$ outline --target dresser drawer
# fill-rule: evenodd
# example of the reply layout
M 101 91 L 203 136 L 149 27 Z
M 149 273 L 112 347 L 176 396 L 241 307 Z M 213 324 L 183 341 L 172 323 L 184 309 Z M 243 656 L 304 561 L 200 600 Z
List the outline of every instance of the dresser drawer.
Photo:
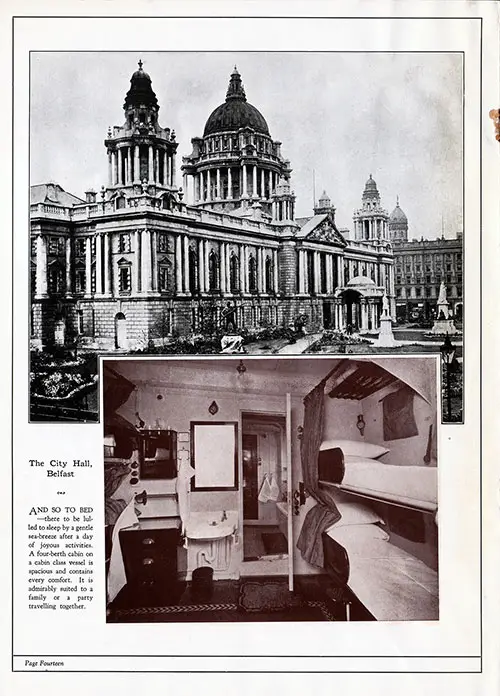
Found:
M 151 584 L 157 582 L 162 583 L 171 578 L 176 577 L 177 573 L 177 551 L 180 539 L 179 529 L 162 529 L 138 530 L 128 530 L 120 532 L 120 542 L 126 575 L 128 583 L 142 583 Z

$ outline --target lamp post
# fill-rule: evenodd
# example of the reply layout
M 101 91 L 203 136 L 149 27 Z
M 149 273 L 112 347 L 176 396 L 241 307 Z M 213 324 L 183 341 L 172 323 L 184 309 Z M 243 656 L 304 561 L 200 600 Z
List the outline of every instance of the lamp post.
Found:
M 447 416 L 446 421 L 451 423 L 451 404 L 450 379 L 451 365 L 453 361 L 455 353 L 455 347 L 451 342 L 449 335 L 447 332 L 444 342 L 441 346 L 440 349 L 442 361 L 446 368 L 446 379 L 447 401 Z

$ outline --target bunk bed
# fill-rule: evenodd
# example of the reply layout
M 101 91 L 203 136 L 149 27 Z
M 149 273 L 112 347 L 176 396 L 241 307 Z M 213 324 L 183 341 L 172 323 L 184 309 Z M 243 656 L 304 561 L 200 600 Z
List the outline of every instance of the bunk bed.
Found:
M 342 361 L 308 396 L 316 390 L 315 405 L 309 417 L 319 424 L 301 452 L 306 487 L 318 504 L 308 512 L 298 544 L 304 557 L 317 566 L 322 558 L 322 566 L 332 581 L 334 598 L 342 601 L 346 608 L 346 620 L 354 618 L 384 621 L 429 621 L 439 619 L 437 556 L 437 466 L 432 466 L 427 451 L 422 461 L 385 464 L 374 455 L 369 457 L 351 452 L 347 443 L 331 441 L 318 443 L 318 430 L 322 429 L 324 414 L 320 399 L 325 393 L 334 398 L 361 399 L 383 390 L 384 394 L 402 387 L 410 388 L 427 402 L 431 414 L 435 400 L 425 388 L 425 379 L 405 378 L 403 365 L 398 365 L 394 371 L 385 369 L 383 360 L 375 361 Z M 413 551 L 427 543 L 434 545 L 436 562 L 434 567 Z M 390 521 L 395 510 L 398 520 L 409 520 L 408 530 L 396 535 Z M 412 541 L 412 525 L 421 529 Z M 306 458 L 316 456 L 316 469 Z M 308 400 L 306 396 L 305 425 L 308 421 Z M 424 537 L 429 529 L 434 530 L 429 541 Z

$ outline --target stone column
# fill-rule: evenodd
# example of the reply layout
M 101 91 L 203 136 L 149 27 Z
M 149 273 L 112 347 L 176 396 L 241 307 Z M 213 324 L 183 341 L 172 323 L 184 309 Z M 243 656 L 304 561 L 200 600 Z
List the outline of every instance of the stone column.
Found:
M 167 151 L 163 149 L 162 153 L 163 163 L 163 185 L 167 186 L 168 184 L 168 160 Z
M 261 198 L 265 199 L 265 170 L 263 169 L 261 169 L 261 190 L 260 194 Z
M 306 291 L 305 286 L 305 268 L 304 270 L 305 251 L 302 249 L 298 249 L 298 260 L 299 258 L 298 267 L 298 282 L 299 294 L 305 294 Z
M 314 265 L 313 263 L 314 271 L 314 292 L 319 294 L 320 288 L 320 259 L 318 251 L 314 251 Z
M 114 182 L 113 181 L 113 157 L 111 151 L 108 151 L 108 186 L 112 186 Z
M 241 288 L 243 293 L 248 293 L 249 282 L 248 279 L 248 246 L 244 244 L 243 249 L 243 262 L 241 268 Z
M 36 239 L 36 297 L 44 297 L 47 293 L 47 263 L 46 242 L 46 238 L 39 234 Z
M 149 184 L 154 182 L 154 178 L 153 153 L 153 146 L 149 144 L 148 149 L 148 180 Z
M 243 196 L 248 196 L 247 187 L 247 171 L 246 164 L 243 164 L 242 168 L 242 172 L 243 182 L 242 180 L 243 188 Z
M 129 181 L 129 168 L 128 151 L 128 147 L 124 147 L 123 158 L 124 156 L 124 185 L 128 185 Z
M 95 238 L 96 250 L 96 295 L 102 295 L 102 238 L 101 234 L 96 234 Z
M 333 294 L 333 255 L 326 253 L 326 290 L 327 294 Z
M 366 300 L 365 298 L 361 298 L 360 302 L 361 316 L 361 327 L 359 327 L 363 330 L 366 330 L 367 326 L 367 309 Z
M 189 240 L 187 236 L 188 235 L 184 235 L 183 240 L 183 288 L 185 293 L 189 294 L 191 290 L 190 285 L 189 262 Z
M 154 148 L 154 179 L 155 183 L 160 183 L 159 174 L 159 153 L 158 148 Z
M 119 147 L 117 151 L 118 163 L 117 180 L 117 184 L 122 184 L 122 151 Z
M 66 272 L 66 295 L 71 297 L 72 291 L 71 282 L 72 278 L 71 267 L 71 240 L 68 236 L 65 241 L 66 266 L 65 270 Z
M 230 200 L 231 199 L 233 198 L 232 181 L 231 168 L 229 165 L 228 170 L 228 192 L 227 196 Z
M 239 288 L 241 292 L 245 292 L 245 249 L 243 245 L 239 245 Z
M 134 151 L 134 183 L 139 184 L 140 182 L 140 167 L 139 146 L 135 144 Z
M 226 244 L 226 287 L 228 292 L 231 292 L 230 271 L 230 252 L 229 245 Z
M 269 198 L 271 198 L 273 191 L 272 181 L 273 177 L 271 169 L 269 172 L 269 182 L 268 180 L 269 188 Z
M 176 183 L 176 174 L 175 159 L 175 155 L 176 154 L 172 153 L 171 158 L 171 185 L 175 187 Z
M 221 186 L 220 169 L 221 168 L 217 167 L 216 172 L 216 196 L 217 200 L 222 198 L 221 193 Z
M 175 264 L 176 286 L 176 292 L 181 294 L 183 290 L 182 283 L 182 247 L 181 236 L 177 235 L 176 239 L 175 258 Z
M 226 284 L 226 255 L 225 251 L 226 243 L 222 242 L 220 246 L 219 260 L 220 266 L 220 288 L 223 294 L 227 291 Z
M 273 261 L 273 290 L 278 293 L 278 256 L 277 251 L 275 248 L 272 253 Z
M 91 295 L 91 239 L 89 235 L 85 241 L 85 296 L 90 297 Z
M 337 286 L 339 287 L 343 287 L 345 282 L 344 275 L 344 261 L 343 256 L 339 254 L 336 258 L 337 258 Z
M 207 183 L 207 193 L 206 198 L 207 202 L 212 200 L 211 191 L 211 172 L 209 169 L 206 171 Z
M 104 292 L 107 296 L 111 293 L 111 275 L 110 260 L 111 256 L 110 252 L 111 236 L 105 234 L 104 237 Z
M 155 230 L 151 230 L 151 240 L 150 244 L 151 260 L 150 283 L 150 287 L 152 291 L 156 292 L 158 289 L 158 275 L 157 252 L 157 235 L 159 233 Z
M 208 241 L 204 239 L 204 256 L 205 278 L 205 292 L 209 292 L 209 258 Z
M 199 286 L 200 292 L 205 292 L 205 259 L 204 244 L 204 240 L 200 239 L 197 244 L 198 256 L 199 282 Z
M 252 172 L 252 195 L 254 198 L 257 194 L 257 169 L 256 165 L 253 165 Z
M 144 248 L 142 248 L 144 243 L 144 238 L 143 234 L 140 241 L 139 237 L 140 231 L 135 229 L 132 233 L 132 244 L 131 246 L 133 254 L 132 271 L 132 286 L 131 291 L 133 295 L 139 293 L 139 275 L 141 274 L 141 286 L 144 290 L 145 284 L 144 277 L 143 264 L 141 264 L 141 256 L 144 261 Z M 139 251 L 139 246 L 141 243 L 141 248 Z

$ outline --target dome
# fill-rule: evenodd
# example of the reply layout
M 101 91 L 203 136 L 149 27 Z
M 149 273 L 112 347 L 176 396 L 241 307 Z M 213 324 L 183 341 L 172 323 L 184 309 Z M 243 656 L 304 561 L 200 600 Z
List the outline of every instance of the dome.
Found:
M 403 223 L 407 224 L 407 217 L 399 205 L 398 201 L 397 204 L 390 216 L 389 223 Z
M 347 286 L 351 287 L 358 286 L 365 286 L 369 285 L 374 286 L 376 285 L 372 279 L 365 276 L 357 276 L 347 281 Z
M 379 197 L 379 193 L 378 191 L 377 184 L 370 173 L 369 178 L 366 182 L 365 187 L 363 194 L 363 198 L 368 197 L 372 197 L 374 196 Z
M 130 88 L 126 95 L 125 100 L 124 108 L 132 106 L 142 106 L 159 108 L 157 98 L 152 88 L 152 82 L 150 76 L 142 68 L 142 61 L 139 60 L 139 69 L 134 72 L 130 80 L 131 84 Z
M 248 127 L 253 129 L 257 132 L 269 136 L 269 130 L 266 122 L 264 118 L 257 108 L 247 102 L 245 92 L 241 80 L 240 75 L 235 66 L 235 68 L 231 76 L 226 96 L 226 101 L 215 109 L 209 117 L 206 123 L 204 131 L 204 137 L 217 132 L 235 131 L 241 128 Z

